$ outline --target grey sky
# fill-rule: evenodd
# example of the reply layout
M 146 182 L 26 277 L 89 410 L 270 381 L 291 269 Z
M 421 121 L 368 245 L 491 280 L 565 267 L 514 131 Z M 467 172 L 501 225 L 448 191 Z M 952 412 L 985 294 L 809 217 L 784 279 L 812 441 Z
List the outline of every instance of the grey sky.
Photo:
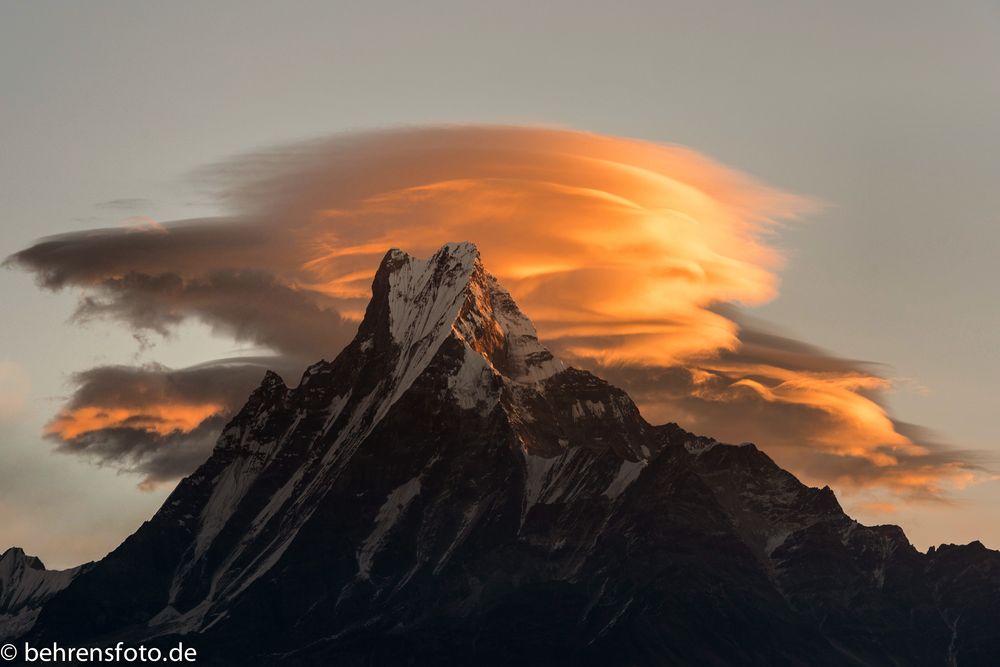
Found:
M 43 235 L 119 223 L 132 215 L 175 220 L 218 212 L 187 176 L 203 165 L 260 147 L 351 129 L 433 121 L 539 122 L 690 146 L 775 186 L 821 199 L 828 207 L 805 223 L 783 230 L 778 243 L 790 255 L 779 299 L 752 312 L 792 335 L 850 358 L 883 362 L 898 385 L 889 402 L 898 418 L 933 428 L 945 442 L 999 452 L 994 415 L 1000 413 L 1000 353 L 997 348 L 1000 223 L 1000 6 L 995 3 L 736 2 L 274 3 L 2 2 L 0 6 L 0 255 L 7 256 Z M 166 492 L 139 493 L 134 479 L 53 453 L 38 433 L 67 391 L 66 374 L 100 363 L 132 363 L 139 349 L 126 331 L 95 323 L 81 330 L 66 323 L 75 299 L 38 291 L 24 273 L 0 271 L 0 359 L 15 363 L 30 380 L 26 407 L 0 413 L 0 548 L 16 543 L 58 566 L 101 555 L 154 510 Z M 893 516 L 919 545 L 981 537 L 1000 548 L 1000 533 L 987 534 L 1000 494 L 994 481 L 964 492 L 955 507 L 920 508 Z M 180 366 L 232 354 L 236 346 L 193 325 L 140 358 Z

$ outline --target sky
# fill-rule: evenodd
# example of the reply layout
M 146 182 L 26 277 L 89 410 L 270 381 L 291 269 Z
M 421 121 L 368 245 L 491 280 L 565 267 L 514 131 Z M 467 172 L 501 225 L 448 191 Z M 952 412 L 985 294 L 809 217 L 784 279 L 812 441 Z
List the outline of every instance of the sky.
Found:
M 975 481 L 946 480 L 939 492 L 917 497 L 858 482 L 858 473 L 818 465 L 813 441 L 794 432 L 764 448 L 812 484 L 833 484 L 848 512 L 867 523 L 899 523 L 918 547 L 977 539 L 1000 549 L 999 483 L 990 474 L 1000 450 L 993 423 L 1000 399 L 992 384 L 1000 369 L 996 344 L 1000 193 L 992 183 L 1000 168 L 1000 10 L 992 3 L 649 3 L 286 3 L 2 3 L 0 25 L 0 257 L 19 253 L 46 236 L 115 228 L 89 245 L 69 236 L 77 259 L 109 257 L 108 242 L 131 258 L 135 239 L 152 239 L 146 256 L 176 263 L 204 244 L 198 232 L 170 254 L 157 228 L 174 220 L 235 216 L 236 224 L 277 212 L 286 224 L 301 206 L 325 203 L 288 188 L 302 174 L 331 178 L 330 146 L 355 157 L 373 155 L 367 145 L 336 148 L 345 135 L 398 146 L 400 128 L 455 123 L 556 128 L 542 144 L 566 131 L 581 156 L 607 150 L 621 164 L 649 163 L 649 144 L 674 144 L 690 148 L 651 170 L 684 182 L 740 184 L 731 226 L 747 244 L 722 246 L 705 236 L 705 247 L 741 261 L 761 280 L 731 284 L 656 313 L 659 322 L 730 321 L 742 334 L 741 355 L 691 362 L 696 349 L 681 347 L 684 365 L 739 381 L 747 363 L 782 358 L 759 382 L 793 370 L 887 379 L 892 385 L 874 394 L 906 441 L 931 450 L 936 464 L 958 463 Z M 149 517 L 170 490 L 169 479 L 210 446 L 212 421 L 197 434 L 189 457 L 157 458 L 137 444 L 73 446 L 44 433 L 59 413 L 88 407 L 112 388 L 142 386 L 176 407 L 185 386 L 202 392 L 156 422 L 193 428 L 212 416 L 197 406 L 230 404 L 266 365 L 294 374 L 296 363 L 339 342 L 352 325 L 340 296 L 326 289 L 295 312 L 330 316 L 329 338 L 289 339 L 286 331 L 240 330 L 215 301 L 188 297 L 159 308 L 179 318 L 145 318 L 134 306 L 151 295 L 132 286 L 115 291 L 80 278 L 52 291 L 35 284 L 56 266 L 44 258 L 0 270 L 0 547 L 17 544 L 57 568 L 100 557 Z M 649 392 L 674 376 L 639 374 L 646 356 L 624 357 L 605 374 L 624 384 L 657 416 L 711 417 L 691 401 L 654 401 Z M 319 257 L 289 245 L 288 264 L 265 264 L 279 280 L 258 276 L 212 276 L 211 294 L 232 296 L 263 290 L 281 303 L 295 262 Z M 505 283 L 526 278 L 497 242 L 474 239 Z M 587 347 L 548 327 L 557 349 L 597 364 Z M 525 284 L 511 287 L 530 316 L 546 315 Z M 573 186 L 605 176 L 551 164 Z M 685 215 L 717 217 L 685 199 L 669 201 Z M 630 138 L 601 148 L 573 132 Z M 726 293 L 744 303 L 735 311 L 708 304 Z M 696 430 L 732 440 L 722 419 Z M 377 179 L 367 194 L 398 193 Z M 733 189 L 722 189 L 715 200 L 733 203 Z M 393 228 L 404 239 L 412 239 L 412 227 Z M 344 278 L 337 266 L 324 279 Z

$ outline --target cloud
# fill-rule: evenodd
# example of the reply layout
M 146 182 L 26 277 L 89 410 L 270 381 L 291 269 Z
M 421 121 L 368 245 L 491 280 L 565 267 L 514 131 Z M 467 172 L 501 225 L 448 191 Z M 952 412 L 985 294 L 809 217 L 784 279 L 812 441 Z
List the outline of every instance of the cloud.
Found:
M 119 198 L 100 202 L 95 206 L 100 209 L 105 209 L 121 211 L 132 211 L 149 208 L 153 205 L 150 200 L 142 198 Z
M 220 360 L 183 369 L 173 369 L 157 364 L 141 366 L 101 366 L 78 373 L 72 377 L 74 391 L 64 407 L 45 427 L 46 436 L 58 444 L 60 450 L 85 456 L 99 463 L 142 474 L 141 486 L 151 487 L 158 483 L 173 480 L 189 472 L 207 457 L 223 425 L 242 404 L 269 367 L 288 373 L 293 371 L 286 359 L 267 357 Z
M 691 430 L 731 442 L 752 441 L 764 445 L 770 455 L 812 484 L 830 484 L 842 492 L 863 492 L 870 500 L 868 507 L 889 507 L 891 499 L 944 501 L 950 491 L 986 477 L 986 463 L 977 452 L 959 450 L 937 443 L 927 431 L 892 419 L 879 400 L 890 385 L 869 364 L 838 358 L 795 340 L 743 325 L 739 337 L 746 342 L 736 350 L 672 367 L 620 364 L 600 368 L 600 372 L 610 381 L 626 389 L 640 405 L 645 416 L 655 422 L 676 421 Z
M 975 474 L 976 464 L 957 452 L 931 447 L 899 428 L 879 401 L 888 384 L 871 365 L 843 360 L 758 326 L 739 311 L 775 297 L 782 259 L 772 242 L 779 225 L 813 208 L 810 201 L 769 188 L 688 149 L 559 129 L 491 126 L 455 126 L 354 133 L 247 155 L 205 169 L 201 174 L 231 211 L 229 217 L 161 223 L 156 227 L 98 229 L 43 239 L 7 260 L 34 273 L 44 288 L 76 287 L 84 290 L 76 317 L 117 319 L 140 332 L 168 332 L 185 319 L 196 319 L 235 339 L 269 347 L 290 364 L 334 356 L 353 334 L 368 299 L 373 272 L 387 248 L 396 246 L 425 257 L 446 241 L 473 240 L 480 248 L 486 265 L 509 289 L 557 353 L 628 388 L 651 420 L 669 420 L 724 439 L 755 439 L 800 473 L 856 486 L 882 486 L 891 493 L 936 497 Z M 158 433 L 153 418 L 179 424 L 177 415 L 149 413 L 143 432 Z M 108 452 L 144 451 L 140 445 L 115 442 Z M 96 435 L 79 449 L 102 452 Z
M 190 277 L 175 273 L 150 274 L 131 271 L 119 277 L 108 277 L 91 285 L 90 293 L 81 300 L 75 314 L 76 319 L 112 318 L 127 322 L 136 330 L 166 334 L 176 325 L 187 319 L 196 319 L 209 325 L 216 331 L 238 341 L 254 343 L 302 359 L 317 359 L 340 349 L 356 331 L 357 323 L 341 317 L 333 299 L 319 292 L 298 289 L 277 279 L 274 274 L 254 269 L 224 269 Z

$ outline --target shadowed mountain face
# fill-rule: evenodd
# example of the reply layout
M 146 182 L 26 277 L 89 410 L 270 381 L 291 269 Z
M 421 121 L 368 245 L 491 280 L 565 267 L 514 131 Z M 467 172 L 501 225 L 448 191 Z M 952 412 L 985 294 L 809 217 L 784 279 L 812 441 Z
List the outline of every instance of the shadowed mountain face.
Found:
M 153 644 L 197 646 L 202 664 L 501 664 L 1000 665 L 1000 554 L 976 543 L 919 554 L 896 526 L 864 527 L 844 514 L 830 489 L 808 489 L 752 445 L 735 447 L 692 435 L 673 424 L 655 427 L 645 422 L 628 396 L 589 373 L 565 367 L 538 342 L 532 325 L 481 263 L 474 245 L 448 244 L 426 262 L 390 250 L 376 274 L 371 302 L 355 339 L 334 361 L 314 364 L 293 389 L 271 372 L 224 431 L 210 459 L 179 485 L 158 513 L 105 559 L 82 570 L 40 602 L 30 620 L 0 628 L 0 636 L 67 645 Z M 14 578 L 0 578 L 0 602 L 6 603 Z
M 86 569 L 89 565 L 61 571 L 46 570 L 40 559 L 27 555 L 21 548 L 9 548 L 0 555 L 0 638 L 15 637 L 31 629 L 44 603 L 67 586 L 81 572 Z

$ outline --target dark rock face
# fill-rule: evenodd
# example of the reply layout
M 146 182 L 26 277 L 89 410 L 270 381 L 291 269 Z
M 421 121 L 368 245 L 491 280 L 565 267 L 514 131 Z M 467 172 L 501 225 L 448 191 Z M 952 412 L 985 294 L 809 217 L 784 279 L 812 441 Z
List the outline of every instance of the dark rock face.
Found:
M 804 665 L 1000 665 L 1000 554 L 976 543 L 919 554 L 896 526 L 863 527 L 844 514 L 831 490 L 805 487 L 752 445 L 734 447 L 690 434 L 673 424 L 654 427 L 644 421 L 626 394 L 586 372 L 566 368 L 538 343 L 533 327 L 481 263 L 471 244 L 450 244 L 425 263 L 391 250 L 373 283 L 373 297 L 356 338 L 334 361 L 314 364 L 294 389 L 270 373 L 222 434 L 210 460 L 180 484 L 158 513 L 111 554 L 47 598 L 27 636 L 29 641 L 103 645 L 115 641 L 196 645 L 203 664 L 393 665 L 397 664 Z

